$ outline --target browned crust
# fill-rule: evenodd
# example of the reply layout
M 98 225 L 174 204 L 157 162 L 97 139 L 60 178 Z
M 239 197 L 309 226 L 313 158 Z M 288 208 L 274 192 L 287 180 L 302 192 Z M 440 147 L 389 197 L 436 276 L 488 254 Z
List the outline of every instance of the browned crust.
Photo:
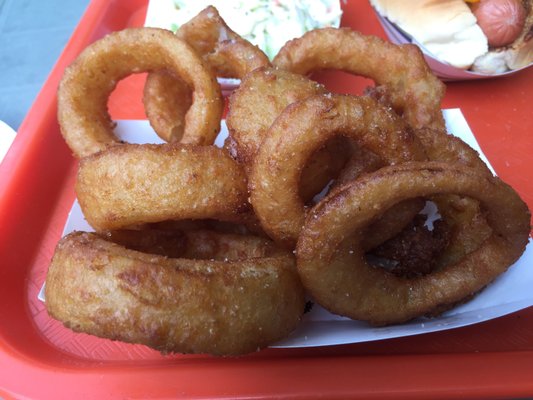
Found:
M 72 233 L 59 242 L 48 273 L 46 284 L 46 306 L 49 314 L 73 330 L 115 340 L 144 344 L 162 352 L 203 353 L 218 355 L 238 355 L 258 350 L 288 335 L 298 324 L 304 309 L 304 294 L 291 255 L 283 254 L 271 257 L 245 258 L 228 262 L 205 260 L 174 259 L 137 252 L 106 241 L 91 233 Z
M 445 85 L 436 78 L 425 61 L 419 48 L 414 45 L 395 45 L 374 36 L 365 35 L 347 28 L 322 28 L 307 32 L 301 37 L 287 42 L 274 59 L 273 64 L 279 68 L 305 75 L 317 70 L 326 69 L 336 69 L 373 79 L 377 85 L 384 86 L 389 94 L 394 108 L 413 128 L 430 127 L 442 129 L 444 124 L 440 106 L 445 90 Z
M 107 109 L 107 100 L 118 81 L 133 73 L 154 71 L 162 69 L 169 69 L 194 89 L 195 95 L 186 117 L 186 127 L 181 141 L 185 143 L 208 144 L 213 142 L 220 129 L 220 120 L 223 108 L 223 104 L 219 86 L 214 75 L 193 49 L 170 32 L 162 29 L 152 28 L 131 28 L 111 33 L 87 47 L 65 71 L 58 89 L 58 118 L 62 134 L 75 156 L 80 158 L 92 154 L 119 143 L 113 132 L 114 125 Z
M 379 325 L 398 323 L 426 314 L 447 304 L 454 304 L 479 291 L 507 269 L 524 251 L 530 231 L 530 214 L 527 207 L 514 190 L 497 178 L 474 169 L 454 164 L 431 162 L 411 162 L 383 168 L 346 185 L 318 204 L 307 217 L 297 245 L 297 265 L 304 285 L 318 302 L 332 312 Z M 370 267 L 364 260 L 358 234 L 378 215 L 395 203 L 413 197 L 428 197 L 436 194 L 458 194 L 478 200 L 486 214 L 492 232 L 482 245 L 454 263 L 424 276 L 413 279 L 402 279 L 380 269 Z
M 114 230 L 145 223 L 182 219 L 209 219 L 238 220 L 241 214 L 247 213 L 249 209 L 247 189 L 247 180 L 243 170 L 224 150 L 211 146 L 193 146 L 177 144 L 149 145 L 124 144 L 81 160 L 76 183 L 76 194 L 85 217 L 95 230 Z

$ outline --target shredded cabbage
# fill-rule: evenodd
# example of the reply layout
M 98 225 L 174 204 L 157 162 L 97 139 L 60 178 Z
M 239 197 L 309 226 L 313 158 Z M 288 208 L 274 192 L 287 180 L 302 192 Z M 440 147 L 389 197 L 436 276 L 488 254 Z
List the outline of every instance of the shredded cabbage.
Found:
M 222 17 L 231 29 L 260 48 L 272 59 L 287 41 L 300 36 L 312 29 L 330 26 L 339 27 L 342 13 L 339 0 L 191 0 L 173 0 L 173 8 L 171 17 L 166 11 L 164 18 L 168 26 L 161 26 L 168 29 L 176 30 L 184 23 L 188 21 L 209 5 L 216 7 Z M 156 23 L 147 21 L 147 25 L 154 26 L 160 26 Z

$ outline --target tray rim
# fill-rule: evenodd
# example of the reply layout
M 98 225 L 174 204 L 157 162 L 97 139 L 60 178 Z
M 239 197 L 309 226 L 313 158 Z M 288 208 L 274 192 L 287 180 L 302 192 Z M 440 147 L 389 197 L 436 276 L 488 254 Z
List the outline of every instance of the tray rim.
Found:
M 0 382 L 0 393 L 15 397 L 71 397 L 80 393 L 97 398 L 110 393 L 106 391 L 89 394 L 82 391 L 105 383 L 126 385 L 136 378 L 139 386 L 160 378 L 170 385 L 158 391 L 158 396 L 170 396 L 177 389 L 181 389 L 185 397 L 195 391 L 198 396 L 253 397 L 276 395 L 282 397 L 320 397 L 327 393 L 331 398 L 357 395 L 364 397 L 376 394 L 379 389 L 384 394 L 409 394 L 409 398 L 450 397 L 459 393 L 466 396 L 498 397 L 511 395 L 516 396 L 533 393 L 533 383 L 530 378 L 533 367 L 533 351 L 496 351 L 483 353 L 417 354 L 338 357 L 328 355 L 310 356 L 310 352 L 303 352 L 303 357 L 287 351 L 288 356 L 274 349 L 266 351 L 264 357 L 255 356 L 225 361 L 224 369 L 220 369 L 218 359 L 206 358 L 193 358 L 167 365 L 163 369 L 150 362 L 142 362 L 134 366 L 121 362 L 85 362 L 57 351 L 56 363 L 28 358 L 17 349 L 9 346 L 0 335 L 0 365 L 10 367 Z M 93 37 L 99 21 L 111 4 L 105 0 L 93 0 L 86 11 L 19 130 L 20 135 L 6 157 L 0 171 L 18 171 L 32 152 L 25 145 L 32 142 L 31 132 L 42 120 L 49 119 L 54 110 L 49 100 L 54 95 L 62 70 Z M 365 382 L 354 379 L 354 374 L 360 373 L 366 378 L 372 376 L 381 381 L 385 372 L 392 372 L 412 367 L 416 377 L 424 381 L 428 387 L 422 388 L 410 381 L 396 381 L 375 387 L 376 381 Z M 223 391 L 217 393 L 199 389 L 190 384 L 181 387 L 171 384 L 178 372 L 198 383 L 209 378 L 218 383 Z M 236 382 L 235 377 L 243 371 L 264 379 L 266 386 L 260 394 L 248 384 Z M 317 378 L 306 384 L 290 379 L 292 368 L 304 369 L 303 376 L 329 376 L 334 384 L 320 383 Z M 0 193 L 8 192 L 17 176 L 4 173 L 0 179 Z M 135 387 L 128 395 L 149 395 L 148 391 Z M 229 388 L 221 381 L 232 377 L 234 386 Z M 27 388 L 27 376 L 38 378 Z M 281 387 L 275 381 L 283 376 L 287 377 Z M 453 374 L 441 370 L 452 365 L 454 369 Z M 499 365 L 499 370 L 485 368 L 489 365 Z M 480 384 L 490 382 L 490 386 Z M 61 393 L 56 393 L 61 386 Z

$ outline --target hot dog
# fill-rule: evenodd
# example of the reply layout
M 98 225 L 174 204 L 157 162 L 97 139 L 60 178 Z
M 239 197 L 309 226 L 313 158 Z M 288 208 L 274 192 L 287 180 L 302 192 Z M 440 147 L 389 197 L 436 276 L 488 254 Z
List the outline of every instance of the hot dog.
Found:
M 429 53 L 436 58 L 455 67 L 488 74 L 495 74 L 524 67 L 533 61 L 533 27 L 533 0 L 414 0 L 407 2 L 399 0 L 370 0 L 376 10 L 410 36 Z
M 487 38 L 489 46 L 497 48 L 512 44 L 520 35 L 524 27 L 526 16 L 526 10 L 521 0 L 485 0 L 474 3 L 472 9 L 478 24 Z

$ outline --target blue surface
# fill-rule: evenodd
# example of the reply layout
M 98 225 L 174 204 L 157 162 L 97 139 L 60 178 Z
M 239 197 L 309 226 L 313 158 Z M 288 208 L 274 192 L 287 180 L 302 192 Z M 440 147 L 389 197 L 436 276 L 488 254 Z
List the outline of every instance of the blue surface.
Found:
M 16 130 L 20 125 L 51 70 L 88 5 L 90 0 L 0 0 L 0 119 Z

